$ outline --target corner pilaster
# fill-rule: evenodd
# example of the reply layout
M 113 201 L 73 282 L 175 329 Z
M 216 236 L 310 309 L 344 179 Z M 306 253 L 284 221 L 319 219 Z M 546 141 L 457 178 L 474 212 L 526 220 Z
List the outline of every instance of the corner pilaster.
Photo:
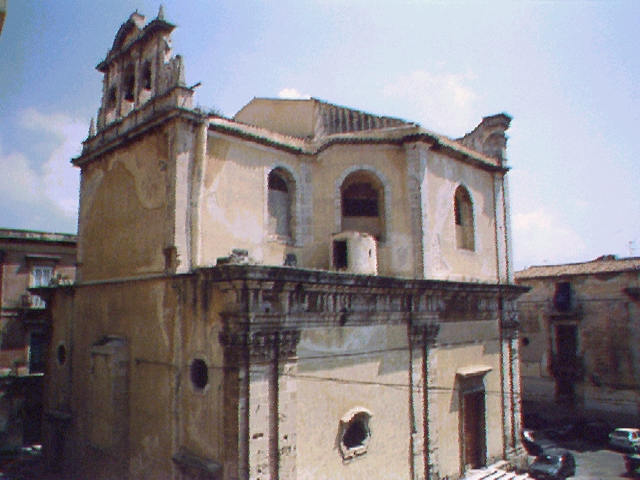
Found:
M 430 352 L 436 344 L 437 337 L 441 326 L 435 322 L 426 324 L 416 325 L 410 325 L 411 371 L 411 396 L 410 400 L 412 420 L 412 467 L 413 479 L 420 480 L 434 478 L 434 461 L 431 447 L 433 442 L 431 426 L 433 421 L 430 410 L 430 389 L 429 360 Z
M 234 349 L 239 352 L 238 399 L 238 454 L 237 477 L 228 477 L 241 479 L 245 478 L 269 480 L 296 479 L 296 395 L 297 385 L 291 372 L 295 370 L 297 362 L 296 355 L 300 333 L 296 330 L 280 330 L 234 333 L 224 332 L 220 337 L 220 342 L 228 349 Z
M 427 225 L 427 211 L 426 172 L 426 156 L 428 147 L 420 143 L 412 143 L 405 145 L 407 168 L 408 202 L 410 209 L 410 213 L 411 231 L 413 251 L 413 274 L 414 278 L 425 278 L 426 260 L 426 255 L 424 251 Z

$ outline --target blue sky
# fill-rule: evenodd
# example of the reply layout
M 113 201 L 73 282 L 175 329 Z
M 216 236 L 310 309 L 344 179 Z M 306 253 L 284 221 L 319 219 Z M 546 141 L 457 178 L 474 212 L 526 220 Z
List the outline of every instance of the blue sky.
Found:
M 564 1 L 240 0 L 191 2 L 164 1 L 166 20 L 179 25 L 173 36 L 174 52 L 184 57 L 188 84 L 202 83 L 195 100 L 202 107 L 218 109 L 230 117 L 255 96 L 309 96 L 378 114 L 395 116 L 420 123 L 424 127 L 455 138 L 473 129 L 483 116 L 504 112 L 513 116 L 508 152 L 515 267 L 591 260 L 603 254 L 640 255 L 640 39 L 640 1 Z M 1 227 L 76 232 L 78 173 L 68 162 L 78 153 L 99 106 L 102 80 L 95 67 L 105 56 L 120 26 L 136 9 L 150 20 L 158 13 L 159 2 L 143 0 L 42 0 L 35 2 L 8 0 L 7 16 L 0 40 L 0 217 Z

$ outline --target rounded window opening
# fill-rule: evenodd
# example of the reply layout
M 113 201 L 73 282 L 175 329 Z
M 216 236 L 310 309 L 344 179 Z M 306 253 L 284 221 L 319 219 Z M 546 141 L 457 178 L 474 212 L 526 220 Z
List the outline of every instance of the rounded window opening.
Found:
M 293 185 L 293 181 L 284 170 L 277 168 L 270 172 L 267 179 L 268 193 L 268 224 L 269 234 L 286 240 L 292 238 Z
M 381 181 L 374 175 L 365 171 L 360 171 L 350 174 L 340 187 L 341 203 L 342 231 L 356 231 L 370 234 L 379 240 L 383 237 L 384 225 L 384 191 Z
M 205 388 L 208 384 L 209 380 L 208 367 L 205 361 L 201 359 L 196 359 L 192 361 L 190 369 L 190 374 L 192 383 L 195 388 L 201 390 Z
M 469 191 L 462 185 L 456 189 L 454 200 L 454 214 L 456 241 L 457 248 L 471 251 L 475 250 L 475 241 L 473 203 Z
M 124 98 L 126 101 L 133 102 L 135 93 L 135 71 L 133 65 L 129 65 L 125 70 L 123 88 L 124 86 Z
M 117 97 L 117 91 L 116 87 L 110 87 L 107 93 L 106 106 L 107 111 L 116 109 Z
M 152 86 L 152 77 L 151 66 L 149 60 L 143 64 L 141 79 L 142 88 L 146 90 L 151 90 Z
M 526 347 L 527 346 L 530 344 L 530 341 L 528 337 L 523 337 L 521 340 L 522 345 Z
M 340 448 L 344 461 L 366 453 L 371 434 L 369 423 L 371 415 L 368 411 L 360 411 L 349 417 L 349 421 L 341 420 L 341 437 Z
M 60 366 L 64 365 L 67 359 L 67 351 L 64 345 L 60 344 L 57 348 L 56 353 L 57 361 Z

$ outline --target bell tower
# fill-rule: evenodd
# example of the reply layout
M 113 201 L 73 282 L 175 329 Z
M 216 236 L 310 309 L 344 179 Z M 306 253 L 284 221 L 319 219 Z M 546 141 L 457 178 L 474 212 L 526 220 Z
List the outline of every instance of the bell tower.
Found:
M 114 42 L 105 59 L 97 65 L 96 69 L 104 75 L 102 100 L 98 115 L 97 128 L 98 132 L 128 116 L 131 112 L 142 107 L 152 99 L 168 95 L 176 86 L 185 91 L 184 68 L 181 56 L 172 56 L 171 34 L 176 26 L 164 20 L 164 10 L 161 5 L 156 18 L 145 25 L 145 17 L 136 11 L 130 17 L 120 28 L 115 38 Z M 181 104 L 189 108 L 191 104 Z

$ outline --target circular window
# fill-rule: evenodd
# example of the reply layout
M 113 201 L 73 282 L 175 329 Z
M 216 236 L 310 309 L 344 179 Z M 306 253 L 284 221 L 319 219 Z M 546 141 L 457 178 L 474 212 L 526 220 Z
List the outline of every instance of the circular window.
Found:
M 341 422 L 341 435 L 340 450 L 344 460 L 347 460 L 366 453 L 371 434 L 369 423 L 371 415 L 368 411 L 360 411 L 352 415 L 345 416 Z
M 530 343 L 530 341 L 528 337 L 523 337 L 521 340 L 523 346 L 528 346 Z
M 66 349 L 64 345 L 60 344 L 57 348 L 56 353 L 57 361 L 60 366 L 64 365 L 67 359 L 67 353 Z
M 191 363 L 190 372 L 191 380 L 195 388 L 200 389 L 204 389 L 207 385 L 209 380 L 208 371 L 208 367 L 205 361 L 201 359 L 196 359 Z

